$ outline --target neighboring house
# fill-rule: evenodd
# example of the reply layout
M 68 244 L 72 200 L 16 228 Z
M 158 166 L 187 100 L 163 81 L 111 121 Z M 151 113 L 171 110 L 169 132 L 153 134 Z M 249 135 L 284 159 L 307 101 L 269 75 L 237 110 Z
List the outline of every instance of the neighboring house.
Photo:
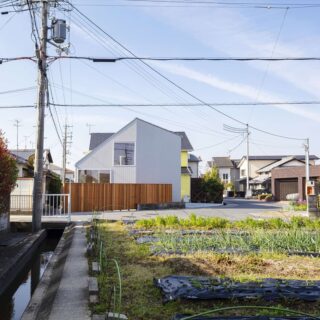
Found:
M 56 174 L 62 179 L 63 173 L 63 168 L 60 167 L 54 164 L 49 164 L 49 170 L 55 173 Z M 65 177 L 67 182 L 74 182 L 74 171 L 70 169 L 66 168 Z
M 17 150 L 15 149 L 11 149 L 10 152 L 15 158 L 17 160 L 18 168 L 18 177 L 33 177 L 33 168 L 35 152 L 35 149 L 21 149 Z M 50 150 L 49 149 L 45 149 L 43 154 L 44 166 L 44 170 L 46 171 L 53 162 Z
M 234 185 L 237 191 L 238 190 L 239 170 L 237 167 L 239 160 L 233 160 L 229 158 L 231 157 L 213 157 L 211 161 L 207 161 L 209 162 L 207 164 L 209 168 L 216 167 L 218 170 L 221 181 L 226 184 L 232 182 Z
M 180 201 L 181 197 L 180 182 L 180 173 L 181 169 L 180 164 L 181 138 L 174 133 L 140 119 L 136 118 L 116 133 L 96 134 L 91 133 L 90 149 L 91 151 L 76 163 L 76 182 L 99 182 L 122 183 L 140 183 L 171 184 L 173 189 L 172 201 Z
M 191 178 L 198 178 L 200 177 L 199 166 L 199 162 L 201 162 L 202 161 L 200 157 L 198 157 L 193 154 L 188 154 L 188 167 L 191 173 Z
M 173 132 L 181 138 L 181 200 L 185 202 L 189 202 L 191 197 L 191 183 L 192 169 L 190 169 L 189 164 L 189 152 L 193 151 L 193 148 L 185 132 Z
M 10 152 L 15 158 L 17 162 L 18 168 L 18 177 L 16 185 L 16 188 L 12 191 L 11 195 L 27 196 L 31 196 L 33 191 L 33 165 L 34 161 L 35 149 L 20 149 L 18 150 L 10 150 Z M 54 178 L 54 174 L 49 169 L 50 164 L 53 162 L 50 150 L 45 148 L 43 156 L 44 164 L 43 187 L 43 193 L 47 193 L 49 183 L 52 178 Z
M 286 196 L 289 194 L 298 193 L 299 195 L 299 199 L 306 199 L 306 193 L 305 195 L 306 187 L 306 172 L 304 164 L 303 166 L 294 166 L 296 167 L 289 166 L 285 166 L 272 168 L 271 173 L 271 191 L 277 201 L 286 200 Z M 320 181 L 320 165 L 310 165 L 310 180 L 315 180 Z
M 271 192 L 271 183 L 272 169 L 279 167 L 295 167 L 305 166 L 305 155 L 296 155 L 292 156 L 284 155 L 277 155 L 275 156 L 249 156 L 249 177 L 250 181 L 249 183 L 252 190 L 260 191 Z M 245 191 L 246 187 L 247 167 L 247 159 L 244 155 L 240 161 L 238 165 L 240 172 L 240 177 L 239 182 L 241 191 Z M 310 155 L 310 166 L 315 166 L 315 161 L 319 159 L 316 155 Z

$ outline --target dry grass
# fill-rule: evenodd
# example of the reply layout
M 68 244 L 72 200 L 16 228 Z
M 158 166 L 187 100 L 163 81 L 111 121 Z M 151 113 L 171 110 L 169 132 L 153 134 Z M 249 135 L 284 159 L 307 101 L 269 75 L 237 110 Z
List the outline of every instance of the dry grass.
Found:
M 189 313 L 193 314 L 210 309 L 225 306 L 232 306 L 244 304 L 236 301 L 209 301 L 205 302 L 177 301 L 163 305 L 160 291 L 153 284 L 153 278 L 166 276 L 171 274 L 190 275 L 203 275 L 228 277 L 240 280 L 251 280 L 269 277 L 280 278 L 320 280 L 320 262 L 317 258 L 277 255 L 232 255 L 208 253 L 199 253 L 182 256 L 177 255 L 167 256 L 150 256 L 148 245 L 137 245 L 133 238 L 128 235 L 121 223 L 103 223 L 101 227 L 103 240 L 105 244 L 105 251 L 108 257 L 117 259 L 121 267 L 123 286 L 123 295 L 122 310 L 130 319 L 139 320 L 163 320 L 170 319 L 175 313 Z M 101 276 L 99 285 L 101 289 L 100 304 L 92 306 L 93 312 L 106 312 L 107 306 L 108 285 L 114 278 L 107 269 L 105 275 Z M 259 305 L 282 306 L 310 313 L 317 313 L 319 309 L 319 304 L 311 304 L 283 303 L 279 304 L 254 301 L 245 304 Z M 250 314 L 240 310 L 232 314 Z

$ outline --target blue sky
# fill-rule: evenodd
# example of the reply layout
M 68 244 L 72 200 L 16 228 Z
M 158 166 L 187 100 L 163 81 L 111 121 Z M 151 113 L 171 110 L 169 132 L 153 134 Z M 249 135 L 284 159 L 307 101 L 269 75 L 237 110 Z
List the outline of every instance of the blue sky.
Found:
M 136 54 L 142 56 L 264 56 L 320 56 L 319 35 L 319 8 L 306 9 L 261 9 L 222 7 L 189 7 L 79 6 L 80 10 L 92 18 L 95 22 Z M 151 62 L 152 66 L 180 85 L 203 100 L 210 102 L 279 101 L 302 100 L 320 100 L 319 62 L 181 62 Z M 230 154 L 235 159 L 245 154 L 245 144 L 239 145 L 243 138 L 223 131 L 223 123 L 236 127 L 238 124 L 205 107 L 181 107 L 105 108 L 77 109 L 57 107 L 57 113 L 53 110 L 55 117 L 59 117 L 62 126 L 65 122 L 72 126 L 73 141 L 69 158 L 71 167 L 88 150 L 89 138 L 87 123 L 91 124 L 93 132 L 115 132 L 136 116 L 171 130 L 185 130 L 193 145 L 195 154 L 206 160 L 213 156 L 222 156 Z M 191 97 L 181 92 L 138 63 L 117 62 L 100 64 L 89 62 L 65 60 L 51 64 L 49 75 L 55 102 L 64 103 L 136 103 L 195 102 Z M 310 137 L 311 153 L 319 154 L 320 146 L 319 134 L 320 116 L 319 106 L 312 105 L 282 106 L 234 106 L 217 108 L 244 122 L 278 134 L 302 138 Z M 110 56 L 121 49 L 113 43 L 92 29 L 75 12 L 65 13 L 52 10 L 52 17 L 66 17 L 70 26 L 71 55 Z M 0 16 L 0 57 L 33 55 L 29 17 L 27 13 L 18 13 L 3 27 L 10 16 Z M 35 140 L 34 127 L 36 114 L 34 109 L 19 109 L 15 110 L 0 110 L 0 128 L 5 131 L 10 147 L 16 147 L 16 133 L 13 120 L 21 120 L 19 147 L 31 147 Z M 22 61 L 0 65 L 0 92 L 14 89 L 37 86 L 37 67 L 32 62 Z M 256 155 L 277 154 L 303 154 L 302 142 L 282 139 L 251 131 L 251 153 Z M 51 149 L 55 163 L 61 164 L 61 148 L 48 111 L 46 117 L 45 146 Z M 33 104 L 36 98 L 36 89 L 14 94 L 0 94 L 1 101 L 0 105 Z M 111 4 L 116 2 L 96 0 L 95 4 Z M 89 4 L 88 0 L 78 1 L 73 4 Z M 50 48 L 50 54 L 55 54 L 55 50 Z

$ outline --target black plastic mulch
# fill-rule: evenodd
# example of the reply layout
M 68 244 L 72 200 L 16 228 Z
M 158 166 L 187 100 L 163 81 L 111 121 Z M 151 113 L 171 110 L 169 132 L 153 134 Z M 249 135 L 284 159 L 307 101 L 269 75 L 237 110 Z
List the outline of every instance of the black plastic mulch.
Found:
M 201 316 L 193 318 L 193 320 L 310 320 L 315 318 L 307 317 L 288 317 L 282 316 L 284 317 L 278 316 L 230 316 L 226 317 L 222 316 L 216 317 L 218 316 L 212 317 L 204 317 Z M 176 315 L 171 319 L 174 320 L 181 320 L 190 315 Z
M 173 275 L 158 279 L 154 279 L 154 283 L 162 292 L 164 302 L 180 299 L 205 300 L 227 299 L 250 300 L 261 300 L 270 301 L 287 299 L 313 302 L 320 302 L 320 281 L 285 280 L 281 279 L 266 279 L 255 282 L 238 282 L 225 278 L 221 278 L 189 276 L 177 276 Z

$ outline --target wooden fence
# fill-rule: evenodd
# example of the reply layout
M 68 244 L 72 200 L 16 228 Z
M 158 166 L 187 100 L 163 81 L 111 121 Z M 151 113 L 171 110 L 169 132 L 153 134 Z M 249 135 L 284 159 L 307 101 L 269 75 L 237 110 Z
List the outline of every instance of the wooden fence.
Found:
M 75 183 L 69 184 L 67 183 L 64 188 L 64 193 L 69 193 L 71 187 L 71 212 L 86 212 L 99 211 L 136 209 L 138 204 L 156 204 L 172 202 L 172 184 L 120 184 L 98 183 Z

